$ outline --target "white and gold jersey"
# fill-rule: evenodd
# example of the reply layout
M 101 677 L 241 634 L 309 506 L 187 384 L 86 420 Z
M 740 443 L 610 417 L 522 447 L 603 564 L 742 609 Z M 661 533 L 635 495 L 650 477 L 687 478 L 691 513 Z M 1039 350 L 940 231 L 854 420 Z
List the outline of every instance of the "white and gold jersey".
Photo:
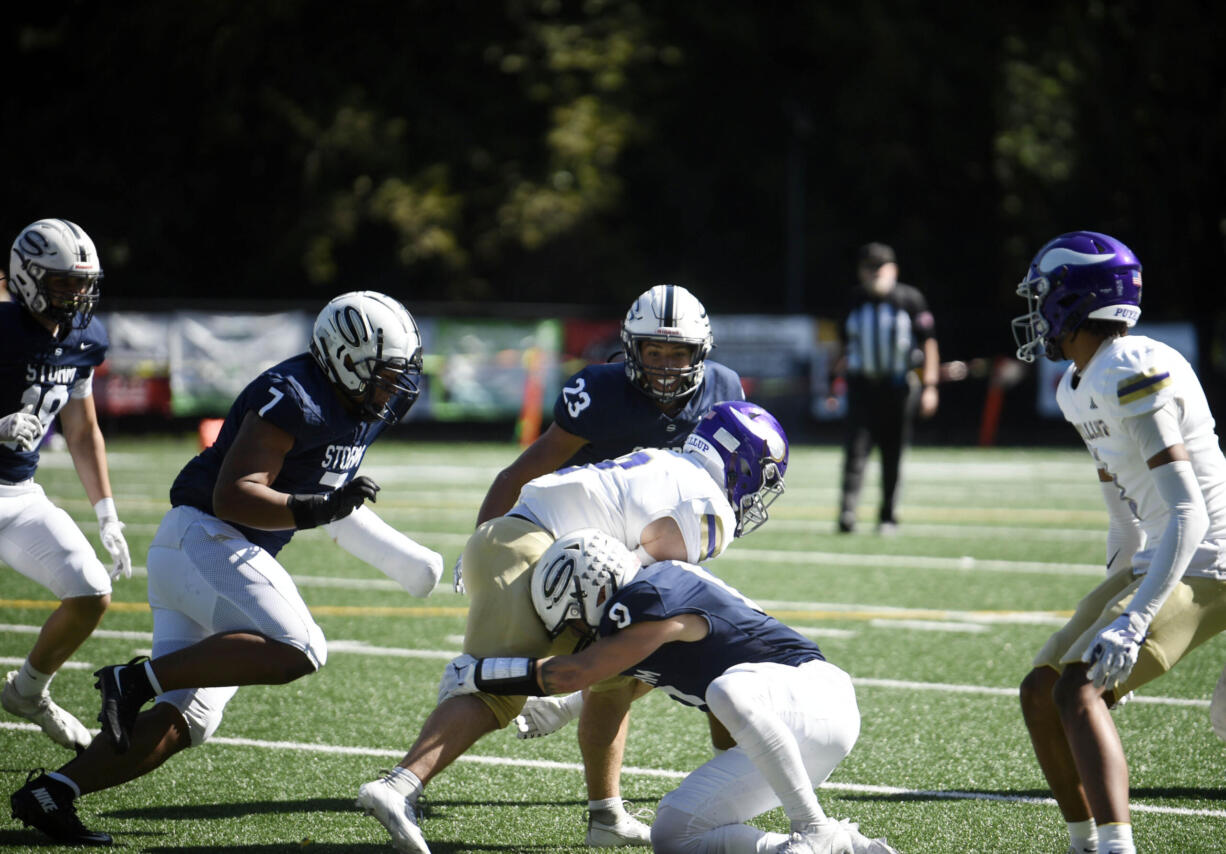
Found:
M 1146 536 L 1146 548 L 1135 557 L 1138 567 L 1146 565 L 1166 528 L 1170 510 L 1158 492 L 1146 460 L 1153 454 L 1140 447 L 1125 428 L 1125 419 L 1154 412 L 1166 406 L 1174 413 L 1209 515 L 1206 548 L 1199 551 L 1187 573 L 1220 576 L 1226 569 L 1226 554 L 1215 560 L 1218 540 L 1226 548 L 1226 459 L 1221 451 L 1212 416 L 1202 388 L 1192 367 L 1174 348 L 1144 336 L 1127 336 L 1106 340 L 1080 374 L 1070 365 L 1057 387 L 1057 401 L 1066 419 L 1076 428 L 1100 469 L 1105 470 L 1140 524 Z
M 734 512 L 724 492 L 700 462 L 684 452 L 659 449 L 643 449 L 612 460 L 585 466 L 570 467 L 536 478 L 524 486 L 514 513 L 524 511 L 556 537 L 583 528 L 595 527 L 635 550 L 641 543 L 642 530 L 658 518 L 673 517 L 682 532 L 689 562 L 696 563 L 719 555 L 726 547 L 736 526 Z

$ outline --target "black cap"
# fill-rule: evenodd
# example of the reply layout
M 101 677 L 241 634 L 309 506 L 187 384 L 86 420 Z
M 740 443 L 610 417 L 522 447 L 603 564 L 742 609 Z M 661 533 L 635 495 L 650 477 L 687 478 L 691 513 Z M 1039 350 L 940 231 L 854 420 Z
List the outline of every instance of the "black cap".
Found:
M 870 242 L 860 248 L 858 255 L 858 266 L 877 268 L 887 263 L 896 263 L 895 251 L 889 245 L 879 242 Z

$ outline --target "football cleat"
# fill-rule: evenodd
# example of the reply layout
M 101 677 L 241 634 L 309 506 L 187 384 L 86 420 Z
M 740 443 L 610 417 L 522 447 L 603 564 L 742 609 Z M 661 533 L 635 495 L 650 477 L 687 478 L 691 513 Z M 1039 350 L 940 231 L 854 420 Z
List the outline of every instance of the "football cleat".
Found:
M 642 809 L 632 813 L 622 811 L 614 823 L 609 824 L 588 813 L 588 826 L 585 840 L 585 844 L 590 847 L 651 847 L 651 827 L 639 820 L 650 817 L 653 813 L 648 809 Z
M 851 839 L 853 854 L 900 854 L 897 850 L 888 844 L 884 838 L 868 838 L 859 832 L 857 823 L 844 819 L 837 822 Z
M 431 854 L 421 831 L 412 804 L 383 779 L 364 783 L 359 789 L 355 805 L 379 821 L 391 835 L 393 846 L 396 850 L 408 854 Z
M 1098 854 L 1098 849 L 1096 845 L 1091 845 L 1087 844 L 1080 846 L 1075 845 L 1070 843 L 1067 854 Z
M 47 777 L 42 768 L 29 772 L 26 784 L 11 796 L 10 801 L 13 818 L 42 832 L 57 842 L 68 845 L 111 846 L 112 838 L 109 834 L 88 830 L 77 817 L 72 789 L 63 783 Z
M 801 832 L 795 832 L 776 849 L 777 854 L 855 854 L 851 835 L 846 824 L 842 822 L 828 821 L 819 825 L 811 825 Z
M 128 748 L 135 720 L 144 704 L 153 698 L 154 692 L 143 671 L 143 663 L 148 660 L 148 656 L 139 656 L 132 659 L 125 665 L 110 665 L 95 671 L 94 675 L 98 678 L 94 685 L 102 694 L 102 707 L 98 719 L 102 725 L 102 729 L 118 753 L 124 753 Z M 134 673 L 133 668 L 142 668 Z
M 16 691 L 15 681 L 18 671 L 11 671 L 6 675 L 3 689 L 0 693 L 0 705 L 11 714 L 24 718 L 38 725 L 44 733 L 60 746 L 82 752 L 92 740 L 92 734 L 78 719 L 52 701 L 47 690 L 35 697 L 24 697 Z

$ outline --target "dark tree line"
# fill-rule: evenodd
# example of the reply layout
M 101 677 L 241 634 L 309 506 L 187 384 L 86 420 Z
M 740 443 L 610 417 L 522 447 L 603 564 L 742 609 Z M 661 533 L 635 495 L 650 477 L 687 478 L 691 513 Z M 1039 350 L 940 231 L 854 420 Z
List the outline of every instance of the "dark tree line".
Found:
M 854 248 L 872 238 L 895 244 L 907 278 L 926 287 L 934 302 L 999 340 L 1002 321 L 1021 306 L 1011 292 L 1034 248 L 1058 231 L 1086 227 L 1109 231 L 1131 243 L 1146 264 L 1146 310 L 1157 318 L 1196 318 L 1206 329 L 1226 302 L 1220 280 L 1226 225 L 1226 5 L 1090 0 L 1054 4 L 699 0 L 479 0 L 327 3 L 308 0 L 76 3 L 13 6 L 6 19 L 4 234 L 42 215 L 68 215 L 92 231 L 104 254 L 108 299 L 319 300 L 341 289 L 375 286 L 414 304 L 560 303 L 618 307 L 653 281 L 672 280 L 694 286 L 714 312 L 833 311 L 851 277 Z

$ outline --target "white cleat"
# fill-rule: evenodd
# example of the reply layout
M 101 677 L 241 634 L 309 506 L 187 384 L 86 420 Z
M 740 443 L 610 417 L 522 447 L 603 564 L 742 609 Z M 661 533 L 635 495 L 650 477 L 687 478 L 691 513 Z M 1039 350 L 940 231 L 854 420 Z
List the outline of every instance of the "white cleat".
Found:
M 1098 854 L 1098 850 L 1096 845 L 1087 845 L 1079 847 L 1070 843 L 1067 854 Z
M 896 849 L 888 844 L 884 838 L 869 838 L 860 833 L 857 824 L 846 819 L 842 819 L 839 823 L 848 834 L 851 840 L 853 854 L 901 854 Z
M 80 752 L 90 745 L 93 737 L 89 730 L 70 713 L 53 702 L 46 691 L 34 698 L 24 697 L 17 692 L 14 681 L 19 671 L 11 671 L 6 675 L 4 686 L 0 694 L 0 704 L 8 712 L 37 724 L 46 735 L 59 745 Z
M 406 854 L 431 854 L 418 824 L 413 807 L 402 794 L 396 791 L 382 779 L 363 784 L 359 789 L 355 805 L 378 820 L 390 834 L 395 849 Z
M 650 826 L 640 821 L 638 817 L 649 817 L 651 810 L 640 810 L 633 814 L 623 813 L 614 824 L 607 824 L 596 819 L 589 813 L 585 844 L 590 847 L 651 847 L 651 835 Z
M 794 832 L 776 850 L 776 854 L 855 854 L 851 836 L 846 825 L 840 822 L 828 821 L 821 825 L 812 825 L 802 832 Z

